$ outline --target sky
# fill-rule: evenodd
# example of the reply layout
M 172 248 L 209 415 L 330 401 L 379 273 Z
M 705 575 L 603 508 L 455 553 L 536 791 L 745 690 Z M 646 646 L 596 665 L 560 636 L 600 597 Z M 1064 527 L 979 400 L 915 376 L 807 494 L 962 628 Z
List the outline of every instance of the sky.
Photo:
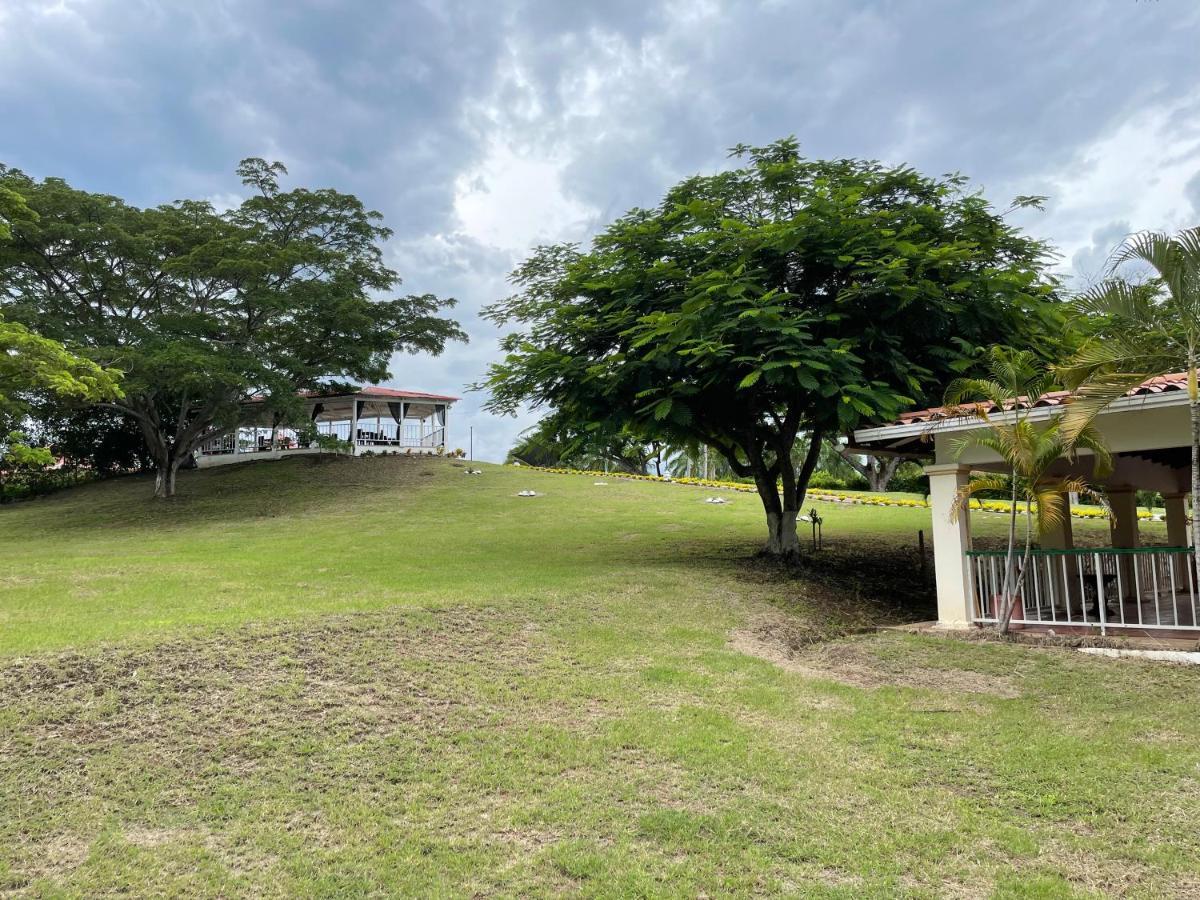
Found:
M 1101 271 L 1112 248 L 1131 230 L 1183 228 L 1200 222 L 1200 8 L 1194 0 L 877 0 L 770 0 L 666 2 L 655 0 L 444 0 L 379 2 L 214 0 L 0 0 L 0 161 L 38 177 L 59 176 L 79 188 L 115 194 L 141 206 L 199 197 L 225 208 L 244 197 L 234 166 L 247 155 L 283 161 L 290 185 L 334 188 L 356 194 L 396 232 L 384 251 L 409 292 L 454 297 L 471 342 L 451 345 L 441 357 L 397 356 L 391 386 L 462 395 L 450 416 L 450 444 L 465 446 L 472 425 L 476 458 L 499 460 L 537 413 L 502 419 L 482 412 L 485 395 L 468 391 L 497 356 L 498 331 L 478 311 L 510 293 L 507 274 L 539 243 L 585 240 L 630 207 L 654 205 L 678 179 L 727 166 L 727 148 L 795 135 L 808 157 L 860 157 L 912 165 L 929 174 L 962 172 L 1001 209 L 1016 195 L 1047 195 L 1046 210 L 1019 213 L 1019 225 L 1058 248 L 1062 272 L 1084 286 Z

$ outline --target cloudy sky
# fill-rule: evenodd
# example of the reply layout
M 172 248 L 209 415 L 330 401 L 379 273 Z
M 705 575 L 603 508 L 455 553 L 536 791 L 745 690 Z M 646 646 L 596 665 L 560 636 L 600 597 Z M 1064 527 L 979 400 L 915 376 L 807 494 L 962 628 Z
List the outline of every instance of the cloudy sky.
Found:
M 519 430 L 534 419 L 496 419 L 479 412 L 482 397 L 464 392 L 495 356 L 497 332 L 478 318 L 478 308 L 507 294 L 506 273 L 538 242 L 584 239 L 626 208 L 654 203 L 674 180 L 725 165 L 726 147 L 795 134 L 810 156 L 858 156 L 911 164 L 932 174 L 958 170 L 974 179 L 998 205 L 1018 194 L 1048 194 L 1047 211 L 1025 215 L 1021 224 L 1059 247 L 1062 268 L 1084 281 L 1099 270 L 1111 247 L 1130 230 L 1200 223 L 1200 9 L 1195 0 L 922 0 L 918 2 L 653 0 L 439 0 L 382 2 L 211 0 L 0 0 L 0 162 L 149 205 L 189 196 L 236 203 L 241 187 L 232 171 L 240 158 L 253 155 L 284 161 L 294 183 L 348 190 L 381 211 L 396 233 L 387 251 L 410 291 L 455 296 L 472 340 L 438 358 L 397 358 L 394 385 L 465 395 L 451 422 L 451 442 L 465 444 L 467 424 L 475 425 L 477 455 L 499 460 Z

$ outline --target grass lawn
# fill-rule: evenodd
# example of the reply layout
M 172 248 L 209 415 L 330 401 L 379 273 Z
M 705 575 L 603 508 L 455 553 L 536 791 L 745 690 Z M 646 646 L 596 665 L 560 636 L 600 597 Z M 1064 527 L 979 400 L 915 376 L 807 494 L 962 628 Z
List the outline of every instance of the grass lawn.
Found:
M 764 529 L 755 497 L 737 494 L 724 506 L 703 503 L 711 490 L 490 468 L 473 478 L 446 461 L 301 459 L 186 474 L 177 502 L 152 503 L 144 479 L 112 481 L 0 511 L 0 890 L 41 895 L 153 894 L 224 895 L 479 894 L 917 896 L 1197 896 L 1200 892 L 1200 674 L 1184 668 L 1089 657 L 1069 651 L 853 630 L 870 623 L 930 617 L 930 591 L 916 559 L 916 531 L 929 528 L 928 511 L 821 503 L 828 548 L 799 575 L 785 575 L 750 559 Z M 975 532 L 998 541 L 1004 517 L 978 516 Z M 1101 525 L 1078 523 L 1080 542 L 1101 540 Z

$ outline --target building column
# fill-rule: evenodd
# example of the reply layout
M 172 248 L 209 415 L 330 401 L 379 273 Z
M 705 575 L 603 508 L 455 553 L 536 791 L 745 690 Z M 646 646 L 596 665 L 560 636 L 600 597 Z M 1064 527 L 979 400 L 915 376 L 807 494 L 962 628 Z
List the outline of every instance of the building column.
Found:
M 974 621 L 973 591 L 966 552 L 971 549 L 969 509 L 962 509 L 955 515 L 960 490 L 967 485 L 970 473 L 970 466 L 958 464 L 939 464 L 926 467 L 924 471 L 929 476 L 932 513 L 932 529 L 939 624 L 950 627 L 966 627 Z
M 1164 494 L 1165 515 L 1168 545 L 1172 547 L 1186 547 L 1190 545 L 1189 532 L 1185 503 L 1186 493 Z
M 1067 550 L 1074 549 L 1072 521 L 1070 513 L 1071 505 L 1069 493 L 1060 494 L 1063 505 L 1063 521 L 1057 526 L 1045 534 L 1041 535 L 1040 542 L 1041 546 L 1046 549 Z
M 1113 548 L 1135 548 L 1139 546 L 1136 490 L 1128 487 L 1118 489 L 1110 489 L 1107 493 L 1114 517 L 1110 529 Z
M 1038 577 L 1045 581 L 1042 591 L 1049 594 L 1050 602 L 1079 603 L 1080 592 L 1076 557 L 1069 555 L 1063 558 L 1054 557 Z M 1063 502 L 1063 521 L 1048 532 L 1040 536 L 1040 547 L 1050 550 L 1074 550 L 1072 518 L 1070 514 L 1072 494 L 1062 493 L 1061 497 Z M 1026 582 L 1027 590 L 1032 582 L 1034 575 L 1028 574 Z M 1037 557 L 1030 562 L 1035 568 L 1041 561 Z
M 1131 488 L 1108 489 L 1107 494 L 1114 518 L 1110 524 L 1111 544 L 1112 548 L 1135 548 L 1139 546 L 1136 490 Z M 1123 588 L 1121 601 L 1140 602 L 1137 597 L 1135 572 L 1136 560 L 1127 555 L 1118 560 Z

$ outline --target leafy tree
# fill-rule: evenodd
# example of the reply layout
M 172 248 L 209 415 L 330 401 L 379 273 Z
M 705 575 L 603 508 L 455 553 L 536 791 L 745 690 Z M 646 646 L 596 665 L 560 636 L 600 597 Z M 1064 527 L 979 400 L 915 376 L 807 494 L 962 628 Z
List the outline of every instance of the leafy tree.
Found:
M 59 343 L 36 334 L 18 324 L 0 319 L 0 503 L 7 497 L 7 475 L 16 472 L 28 472 L 50 465 L 54 459 L 49 449 L 32 445 L 25 433 L 16 427 L 28 416 L 30 399 L 39 395 L 77 401 L 95 401 L 118 397 L 117 373 L 103 369 L 91 361 L 71 354 Z
M 10 239 L 12 232 L 12 223 L 16 221 L 28 221 L 36 218 L 35 214 L 31 211 L 21 195 L 12 190 L 0 185 L 0 241 Z
M 831 445 L 843 463 L 867 481 L 868 490 L 875 492 L 886 492 L 900 465 L 903 461 L 903 457 L 895 456 L 862 455 L 839 443 L 835 443 Z
M 1003 460 L 1009 472 L 974 477 L 959 495 L 962 508 L 976 494 L 1001 491 L 1010 497 L 1008 540 L 998 613 L 998 631 L 1006 634 L 1027 571 L 1035 535 L 1044 535 L 1062 523 L 1069 510 L 1064 507 L 1063 496 L 1072 493 L 1094 494 L 1086 478 L 1050 476 L 1050 469 L 1059 459 L 1074 458 L 1079 448 L 1092 451 L 1096 475 L 1102 475 L 1111 470 L 1111 456 L 1097 431 L 1089 424 L 1069 430 L 1061 418 L 1041 427 L 1029 420 L 1030 398 L 1036 399 L 1052 387 L 1051 379 L 1033 353 L 997 346 L 988 352 L 989 370 L 986 376 L 955 380 L 946 390 L 946 406 L 977 416 L 987 426 L 984 432 L 959 441 L 958 454 L 973 445 L 989 449 Z M 1017 560 L 1017 521 L 1022 514 L 1025 526 L 1023 554 Z M 992 409 L 1001 411 L 995 418 Z
M 1095 333 L 1057 373 L 1077 394 L 1064 417 L 1071 432 L 1086 428 L 1104 408 L 1154 376 L 1186 371 L 1191 425 L 1191 490 L 1193 501 L 1200 496 L 1200 393 L 1197 376 L 1200 365 L 1200 226 L 1173 235 L 1147 231 L 1129 237 L 1112 257 L 1107 279 L 1075 299 L 1075 307 L 1090 324 Z M 1152 277 L 1140 283 L 1119 276 L 1131 263 L 1148 267 Z M 1192 524 L 1196 566 L 1200 567 L 1200 517 L 1193 515 Z
M 118 373 L 102 368 L 90 360 L 72 354 L 59 343 L 38 334 L 19 324 L 0 319 L 0 424 L 6 419 L 10 425 L 26 413 L 25 397 L 31 393 L 46 392 L 80 400 L 97 400 L 119 396 L 117 385 Z
M 136 422 L 115 410 L 95 405 L 82 406 L 50 400 L 36 402 L 33 407 L 33 418 L 52 452 L 66 461 L 71 467 L 87 469 L 102 476 L 125 471 L 153 468 L 154 461 L 150 456 L 140 429 Z
M 720 481 L 731 481 L 737 478 L 721 455 L 702 445 L 695 440 L 665 445 L 663 453 L 668 462 L 668 471 L 674 477 L 688 477 L 707 478 Z
M 650 462 L 656 455 L 656 449 L 641 442 L 627 432 L 610 433 L 597 429 L 574 429 L 554 418 L 547 418 L 521 434 L 517 443 L 509 452 L 508 461 L 518 461 L 528 465 L 553 467 L 558 466 L 591 469 L 611 468 L 616 471 L 639 474 L 645 473 Z
M 399 285 L 398 275 L 383 264 L 380 243 L 391 234 L 356 197 L 329 189 L 280 189 L 283 165 L 247 158 L 237 172 L 255 194 L 235 209 L 218 215 L 207 202 L 182 201 L 151 209 L 138 209 L 114 197 L 74 190 L 58 178 L 37 182 L 15 170 L 0 169 L 0 186 L 21 195 L 38 220 L 14 223 L 12 241 L 0 245 L 0 301 L 11 316 L 105 365 L 118 365 L 125 373 L 124 396 L 110 405 L 137 422 L 157 470 L 155 496 L 168 497 L 174 494 L 176 473 L 201 444 L 236 427 L 244 401 L 259 395 L 270 409 L 284 409 L 296 389 L 321 387 L 333 380 L 374 381 L 387 377 L 387 363 L 394 352 L 440 352 L 447 340 L 465 338 L 458 325 L 437 315 L 451 303 L 427 294 L 376 300 Z
M 800 551 L 795 522 L 826 437 L 853 428 L 863 419 L 885 419 L 924 399 L 969 366 L 976 349 L 1006 337 L 1050 349 L 1061 330 L 1053 284 L 1042 275 L 1047 248 L 1010 227 L 960 176 L 930 179 L 910 169 L 857 160 L 807 160 L 790 138 L 762 148 L 735 147 L 741 167 L 710 176 L 694 176 L 671 189 L 657 208 L 631 210 L 596 237 L 588 250 L 565 244 L 538 248 L 511 276 L 518 292 L 484 311 L 494 322 L 519 326 L 501 342 L 506 356 L 488 372 L 489 410 L 510 413 L 525 404 L 547 408 L 568 421 L 631 431 L 644 441 L 699 442 L 720 452 L 736 475 L 753 479 L 767 515 L 769 554 L 794 558 Z M 792 451 L 802 431 L 810 435 L 809 451 L 797 465 Z

